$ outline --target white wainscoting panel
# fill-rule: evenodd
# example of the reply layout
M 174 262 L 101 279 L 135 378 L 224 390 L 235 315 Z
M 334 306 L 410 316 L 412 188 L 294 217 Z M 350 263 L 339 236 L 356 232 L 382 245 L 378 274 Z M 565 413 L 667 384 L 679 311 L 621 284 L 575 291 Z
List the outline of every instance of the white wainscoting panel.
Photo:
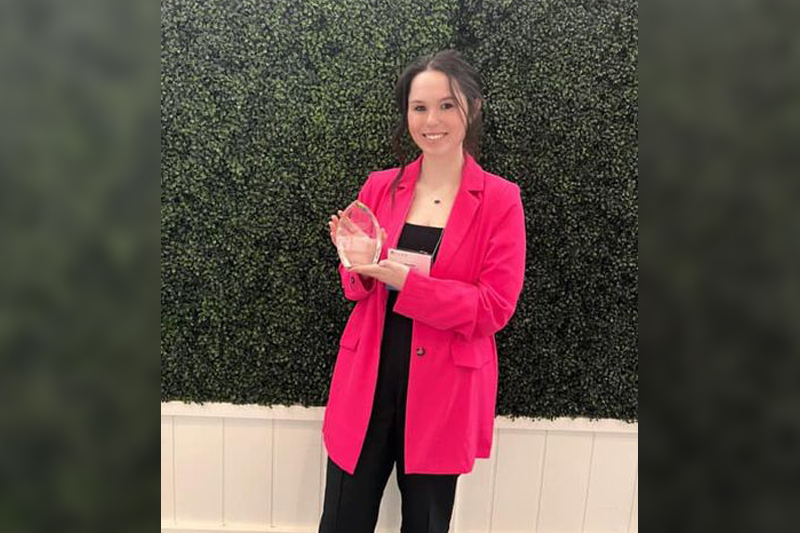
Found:
M 627 533 L 630 523 L 630 512 L 634 497 L 631 487 L 635 486 L 638 458 L 638 443 L 629 437 L 613 434 L 599 434 L 594 436 L 594 446 L 589 477 L 589 485 L 583 531 L 599 531 L 619 533 Z
M 272 440 L 272 421 L 264 420 L 223 418 L 224 446 L 224 520 L 226 524 L 267 524 L 270 518 L 273 473 L 272 466 L 273 451 Z
M 573 433 L 557 431 L 549 431 L 545 443 L 545 455 L 541 493 L 536 531 L 559 532 L 583 532 L 582 526 L 589 480 L 590 465 L 594 437 L 592 433 Z
M 222 523 L 223 516 L 223 420 L 219 418 L 210 418 L 187 416 L 174 418 L 174 463 L 175 519 L 177 523 L 194 521 L 209 523 Z
M 273 508 L 272 525 L 279 528 L 304 527 L 310 532 L 318 523 L 321 497 L 320 483 L 321 475 L 320 448 L 322 444 L 322 422 L 315 422 L 287 420 L 274 420 L 273 488 Z
M 530 532 L 534 531 L 539 509 L 544 459 L 546 432 L 541 431 L 505 429 L 499 432 L 492 455 L 497 458 L 495 475 L 502 483 L 495 482 L 493 500 L 492 529 L 496 531 L 513 532 Z
M 229 532 L 316 533 L 323 504 L 327 459 L 321 435 L 323 408 L 218 404 L 186 404 L 182 402 L 161 403 L 161 531 L 172 533 Z M 452 533 L 638 532 L 638 425 L 612 420 L 591 421 L 584 419 L 535 420 L 496 418 L 494 444 L 491 458 L 476 460 L 473 472 L 459 477 L 451 528 Z M 401 524 L 400 495 L 393 470 L 382 501 L 376 532 L 398 532 Z

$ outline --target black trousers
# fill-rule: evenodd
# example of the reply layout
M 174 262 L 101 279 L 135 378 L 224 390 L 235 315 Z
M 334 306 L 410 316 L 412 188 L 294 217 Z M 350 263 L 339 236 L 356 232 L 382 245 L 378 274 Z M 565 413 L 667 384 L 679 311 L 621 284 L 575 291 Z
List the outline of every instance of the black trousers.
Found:
M 389 419 L 382 419 L 373 412 L 363 449 L 354 474 L 350 475 L 328 458 L 323 512 L 318 533 L 373 533 L 377 523 L 380 505 L 386 484 L 395 462 L 398 485 L 401 493 L 401 510 L 402 514 L 401 533 L 448 533 L 452 513 L 458 475 L 404 474 L 402 448 L 396 444 L 402 441 L 403 429 Z
M 397 481 L 401 495 L 401 533 L 448 533 L 453 509 L 458 475 L 405 474 L 404 457 L 405 391 L 408 384 L 400 380 L 393 382 L 380 379 L 363 448 L 353 475 L 347 474 L 328 457 L 323 512 L 319 527 L 319 533 L 373 533 L 378 519 L 379 509 L 386 483 L 396 462 Z

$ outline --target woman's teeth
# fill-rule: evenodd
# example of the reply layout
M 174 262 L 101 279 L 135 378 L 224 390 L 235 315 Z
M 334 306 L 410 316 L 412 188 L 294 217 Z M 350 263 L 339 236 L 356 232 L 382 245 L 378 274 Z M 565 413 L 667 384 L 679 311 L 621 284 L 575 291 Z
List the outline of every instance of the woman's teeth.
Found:
M 425 137 L 430 140 L 436 140 L 444 136 L 446 134 L 438 134 L 432 135 L 428 134 L 424 134 Z

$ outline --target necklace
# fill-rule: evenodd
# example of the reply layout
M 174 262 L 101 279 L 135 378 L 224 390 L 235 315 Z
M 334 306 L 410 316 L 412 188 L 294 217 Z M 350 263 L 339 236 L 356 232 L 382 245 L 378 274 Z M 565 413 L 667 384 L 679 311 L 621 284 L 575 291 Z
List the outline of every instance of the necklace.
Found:
M 439 205 L 442 203 L 442 199 L 440 198 L 433 198 L 433 200 L 434 204 Z M 441 185 L 438 189 L 440 190 L 444 188 L 445 189 L 449 188 L 447 186 L 441 187 Z M 448 194 L 452 192 L 452 190 L 448 192 Z

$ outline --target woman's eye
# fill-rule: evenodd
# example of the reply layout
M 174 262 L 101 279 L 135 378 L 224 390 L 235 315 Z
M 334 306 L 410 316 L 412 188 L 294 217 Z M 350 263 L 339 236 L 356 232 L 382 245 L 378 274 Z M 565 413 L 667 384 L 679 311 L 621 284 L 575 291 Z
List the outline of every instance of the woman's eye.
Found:
M 445 103 L 443 104 L 442 105 L 442 109 L 450 109 L 454 107 L 454 104 L 450 103 Z M 423 106 L 415 106 L 413 109 L 418 112 L 425 111 L 425 107 Z

